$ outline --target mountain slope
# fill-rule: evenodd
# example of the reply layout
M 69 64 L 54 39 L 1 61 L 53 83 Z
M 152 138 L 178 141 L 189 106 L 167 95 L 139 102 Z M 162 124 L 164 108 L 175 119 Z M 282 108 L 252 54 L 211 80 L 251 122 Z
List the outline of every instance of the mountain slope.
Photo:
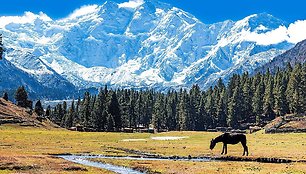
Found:
M 27 109 L 17 106 L 14 104 L 1 98 L 0 99 L 0 126 L 6 124 L 11 124 L 23 126 L 28 126 L 44 128 L 49 128 L 47 129 L 54 128 L 58 128 L 58 126 L 54 124 L 50 121 L 47 119 L 41 119 L 41 121 L 36 113 L 32 113 L 32 115 Z
M 72 88 L 71 84 L 80 89 L 102 86 L 106 84 L 113 87 L 142 88 L 151 87 L 161 89 L 188 87 L 195 83 L 199 84 L 202 88 L 206 88 L 213 84 L 220 77 L 226 80 L 234 73 L 240 73 L 244 71 L 252 71 L 270 61 L 276 56 L 295 46 L 289 39 L 265 39 L 270 35 L 274 36 L 274 33 L 287 28 L 289 24 L 266 13 L 252 15 L 238 21 L 229 20 L 213 24 L 205 24 L 192 15 L 182 10 L 161 2 L 148 0 L 143 3 L 133 4 L 125 3 L 119 4 L 109 1 L 101 5 L 93 5 L 80 8 L 66 18 L 58 20 L 53 20 L 43 13 L 37 14 L 27 12 L 21 17 L 0 17 L 0 31 L 5 36 L 4 43 L 8 51 L 5 56 L 10 61 L 17 67 L 30 74 L 41 83 L 49 87 L 65 89 Z
M 276 72 L 277 68 L 284 69 L 289 62 L 292 66 L 293 66 L 297 64 L 298 63 L 305 63 L 306 61 L 306 40 L 305 40 L 296 44 L 296 46 L 282 54 L 273 59 L 272 61 L 257 69 L 256 70 L 255 72 L 264 72 L 268 69 L 272 72 Z
M 3 58 L 0 62 L 0 91 L 5 91 L 9 93 L 9 95 L 12 99 L 16 90 L 19 86 L 25 86 L 25 87 L 31 98 L 63 98 L 61 97 L 66 96 L 70 93 L 74 93 L 75 89 L 71 84 L 70 87 L 64 88 L 59 87 L 57 88 L 52 88 L 52 86 L 49 86 L 45 85 L 39 81 L 35 77 L 24 71 L 18 68 L 13 64 L 7 60 Z M 57 85 L 54 83 L 52 83 L 52 85 Z M 52 80 L 56 80 L 54 79 L 52 78 Z

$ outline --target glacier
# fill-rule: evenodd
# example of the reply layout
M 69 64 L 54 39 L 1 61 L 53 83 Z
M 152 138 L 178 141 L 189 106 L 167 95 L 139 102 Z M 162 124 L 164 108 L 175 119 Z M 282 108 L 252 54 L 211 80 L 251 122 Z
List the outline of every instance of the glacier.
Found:
M 21 72 L 26 74 L 44 87 L 59 89 L 66 92 L 94 87 L 96 88 L 106 85 L 113 87 L 130 88 L 153 88 L 163 90 L 170 89 L 187 88 L 196 83 L 204 89 L 212 85 L 220 78 L 227 80 L 232 74 L 247 71 L 251 72 L 270 61 L 295 45 L 289 38 L 267 40 L 269 36 L 288 28 L 289 24 L 266 13 L 254 14 L 237 21 L 228 20 L 212 24 L 205 24 L 189 13 L 165 3 L 154 0 L 146 0 L 133 3 L 128 2 L 119 4 L 110 1 L 100 4 L 84 6 L 76 10 L 66 18 L 54 20 L 42 12 L 38 14 L 27 12 L 22 16 L 0 16 L 0 32 L 4 36 L 3 41 L 6 49 L 5 59 Z M 0 69 L 1 74 L 4 69 Z

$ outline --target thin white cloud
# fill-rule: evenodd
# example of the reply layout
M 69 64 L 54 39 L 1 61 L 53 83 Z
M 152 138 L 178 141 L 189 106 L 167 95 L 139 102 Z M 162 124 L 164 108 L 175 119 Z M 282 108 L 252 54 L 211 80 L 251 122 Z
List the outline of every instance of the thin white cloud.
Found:
M 262 45 L 266 45 L 275 44 L 288 40 L 289 38 L 287 34 L 287 28 L 284 26 L 280 26 L 280 27 L 274 30 L 264 33 L 259 34 L 255 32 L 249 32 L 246 36 L 246 40 L 251 41 L 257 42 L 257 44 Z
M 38 18 L 44 21 L 52 21 L 52 19 L 42 12 L 39 13 L 39 15 L 35 14 L 31 12 L 25 12 L 23 16 L 4 16 L 0 17 L 0 28 L 4 28 L 7 25 L 11 23 L 20 24 L 32 23 Z
M 255 32 L 249 32 L 245 34 L 245 39 L 249 41 L 253 41 L 260 45 L 267 45 L 280 43 L 284 41 L 287 41 L 294 44 L 306 39 L 306 20 L 299 20 L 289 25 L 289 27 L 281 26 L 278 28 L 274 30 L 265 33 L 261 33 L 259 34 Z
M 118 4 L 120 8 L 136 8 L 144 3 L 144 0 L 130 0 L 129 2 L 125 2 L 120 4 Z
M 92 13 L 96 11 L 98 7 L 98 5 L 85 5 L 87 6 L 82 6 L 82 7 L 76 10 L 72 13 L 70 14 L 68 18 L 75 18 L 88 14 Z

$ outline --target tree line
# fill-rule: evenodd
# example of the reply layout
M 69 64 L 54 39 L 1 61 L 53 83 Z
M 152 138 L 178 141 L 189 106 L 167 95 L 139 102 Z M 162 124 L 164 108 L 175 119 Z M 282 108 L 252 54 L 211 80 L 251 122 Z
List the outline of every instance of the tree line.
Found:
M 29 109 L 27 110 L 31 112 L 33 111 L 39 116 L 44 116 L 45 114 L 45 112 L 42 105 L 40 100 L 39 100 L 35 103 L 34 110 L 33 109 L 33 101 L 29 100 L 27 91 L 26 90 L 24 86 L 20 86 L 16 91 L 14 97 L 16 101 L 16 105 L 24 108 Z M 7 92 L 4 92 L 2 98 L 7 101 L 9 100 L 9 96 Z
M 242 128 L 249 123 L 259 124 L 287 114 L 304 114 L 306 111 L 306 64 L 298 64 L 293 68 L 289 63 L 285 70 L 278 70 L 274 73 L 270 73 L 269 70 L 264 74 L 259 73 L 251 76 L 246 72 L 241 75 L 235 74 L 231 77 L 226 86 L 220 78 L 216 84 L 205 91 L 201 90 L 198 85 L 193 85 L 190 90 L 182 89 L 178 91 L 173 90 L 166 93 L 158 92 L 153 90 L 113 89 L 108 89 L 107 86 L 100 89 L 98 95 L 92 95 L 86 91 L 83 98 L 79 98 L 68 104 L 65 101 L 52 108 L 49 105 L 45 111 L 42 108 L 40 101 L 36 102 L 34 110 L 37 114 L 48 118 L 62 127 L 69 128 L 78 126 L 90 128 L 96 131 L 119 131 L 123 128 L 127 128 L 152 127 L 158 130 L 178 130 L 182 131 L 205 130 L 220 127 Z M 30 108 L 32 104 L 28 99 L 24 87 L 20 87 L 15 94 L 17 105 Z M 7 93 L 4 97 L 7 99 Z
M 88 92 L 85 93 L 83 98 L 72 102 L 69 108 L 66 102 L 59 104 L 54 108 L 48 107 L 46 115 L 57 124 L 67 128 L 77 126 L 89 127 L 97 131 L 118 131 L 122 128 L 154 127 L 158 130 L 187 130 L 191 131 L 196 130 L 205 130 L 218 127 L 224 127 L 241 128 L 244 123 L 253 123 L 260 124 L 264 121 L 271 120 L 278 116 L 282 116 L 286 114 L 303 114 L 306 110 L 306 64 L 297 64 L 294 68 L 288 63 L 286 70 L 278 70 L 273 74 L 268 71 L 264 74 L 259 73 L 253 76 L 251 76 L 246 72 L 241 75 L 236 74 L 231 77 L 226 86 L 220 78 L 214 87 L 210 87 L 207 91 L 202 91 L 198 85 L 193 85 L 189 91 L 182 89 L 178 91 L 173 90 L 165 93 L 148 90 L 119 89 L 115 90 L 106 88 L 99 90 L 99 95 L 92 95 Z

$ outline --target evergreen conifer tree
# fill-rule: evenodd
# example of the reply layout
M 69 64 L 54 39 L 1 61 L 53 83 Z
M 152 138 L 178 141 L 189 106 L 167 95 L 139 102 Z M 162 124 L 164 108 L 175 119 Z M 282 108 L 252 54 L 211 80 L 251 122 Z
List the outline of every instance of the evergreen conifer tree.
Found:
M 119 131 L 122 127 L 121 113 L 120 106 L 118 101 L 117 96 L 115 92 L 113 92 L 111 96 L 110 104 L 109 104 L 108 108 L 108 112 L 111 117 L 111 121 L 112 120 L 114 121 L 115 131 Z
M 75 114 L 75 107 L 74 100 L 73 100 L 70 107 L 68 111 L 64 116 L 62 124 L 62 126 L 68 128 L 72 127 L 74 122 L 76 112 Z
M 217 113 L 216 104 L 215 106 L 216 101 L 215 101 L 216 99 L 214 95 L 215 94 L 213 90 L 212 91 L 212 87 L 210 87 L 206 93 L 205 109 L 207 114 L 207 118 L 208 117 L 210 118 L 205 119 L 210 121 L 210 127 L 215 127 L 216 125 L 216 120 L 215 120 L 217 117 Z
M 162 94 L 158 94 L 157 97 L 157 98 L 154 104 L 152 118 L 152 124 L 157 131 L 159 132 L 162 128 L 162 118 L 164 114 L 165 110 L 164 111 L 163 106 L 164 100 Z
M 274 81 L 269 72 L 269 70 L 265 76 L 266 80 L 265 84 L 265 91 L 263 100 L 264 100 L 263 108 L 264 114 L 267 118 L 273 119 L 275 117 L 275 113 L 273 112 L 274 100 L 273 89 L 274 85 Z
M 52 111 L 51 110 L 51 106 L 49 104 L 46 110 L 45 115 L 47 118 L 51 118 L 50 117 Z
M 18 88 L 15 94 L 15 99 L 17 103 L 18 106 L 26 108 L 29 107 L 27 108 L 32 108 L 32 106 L 30 106 L 30 103 L 28 99 L 28 95 L 24 87 L 25 86 L 22 86 Z
M 7 101 L 8 101 L 8 93 L 6 91 L 3 95 L 3 99 Z
M 142 118 L 144 114 L 144 103 L 143 98 L 141 93 L 142 93 L 141 91 L 138 95 L 136 102 L 135 108 L 136 112 L 136 125 L 139 126 L 142 124 Z
M 256 117 L 256 122 L 259 123 L 260 121 L 261 116 L 263 113 L 263 99 L 265 90 L 264 88 L 264 84 L 263 80 L 260 80 L 259 84 L 256 87 L 256 88 L 253 98 L 253 111 Z
M 224 88 L 220 94 L 219 100 L 218 101 L 217 110 L 217 114 L 218 122 L 217 126 L 225 127 L 227 125 L 227 121 L 226 104 L 227 103 L 225 99 L 226 99 L 226 95 L 225 90 Z
M 78 99 L 76 103 L 75 110 L 76 116 L 74 120 L 74 123 L 72 124 L 76 125 L 80 125 L 81 123 L 81 100 L 79 96 Z
M 241 105 L 242 99 L 242 91 L 240 86 L 237 86 L 234 90 L 233 96 L 231 97 L 228 108 L 228 118 L 227 120 L 228 126 L 235 128 L 238 128 L 239 126 L 238 120 L 241 114 L 242 104 Z
M 104 93 L 101 88 L 99 92 L 99 93 L 93 107 L 92 116 L 91 116 L 93 120 L 93 126 L 96 130 L 101 131 L 105 129 L 105 126 L 107 121 L 107 117 L 103 113 L 105 109 L 105 98 Z
M 300 64 L 297 64 L 290 74 L 289 79 L 288 85 L 286 93 L 287 97 L 287 101 L 289 101 L 289 109 L 291 113 L 301 113 L 302 111 L 301 109 L 302 105 L 301 96 L 300 85 L 302 74 L 301 76 L 302 68 Z
M 143 122 L 145 126 L 145 127 L 149 127 L 150 122 L 152 118 L 153 108 L 154 105 L 153 96 L 154 95 L 152 91 L 149 91 L 146 97 L 144 113 Z
M 247 79 L 246 79 L 243 85 L 243 90 L 242 88 L 243 94 L 242 114 L 242 119 L 248 119 L 253 115 L 252 100 L 253 93 L 251 79 L 249 78 Z
M 275 99 L 275 106 L 276 114 L 277 116 L 281 116 L 285 115 L 288 111 L 287 103 L 286 98 L 285 91 L 286 93 L 285 84 L 285 80 L 280 73 L 277 73 L 276 78 L 276 83 L 274 91 Z
M 43 108 L 40 100 L 39 99 L 36 103 L 34 108 L 34 112 L 39 116 L 43 116 L 44 114 L 44 109 Z
M 107 121 L 106 130 L 110 132 L 116 131 L 115 130 L 115 121 L 112 115 L 111 114 L 107 114 Z
M 176 130 L 177 126 L 177 97 L 176 92 L 170 92 L 172 93 L 167 96 L 169 97 L 166 108 L 168 118 L 166 124 L 167 128 L 172 131 L 175 130 Z
M 129 117 L 128 116 L 129 127 L 131 128 L 135 128 L 136 126 L 136 110 L 135 112 L 136 108 L 136 102 L 134 98 L 134 95 L 131 95 L 130 98 L 128 107 L 128 111 Z
M 203 126 L 201 122 L 201 116 L 199 112 L 200 103 L 201 95 L 200 87 L 196 84 L 195 86 L 194 84 L 190 91 L 190 95 L 189 112 L 189 116 L 187 122 L 188 124 L 189 130 L 198 130 L 203 129 Z

